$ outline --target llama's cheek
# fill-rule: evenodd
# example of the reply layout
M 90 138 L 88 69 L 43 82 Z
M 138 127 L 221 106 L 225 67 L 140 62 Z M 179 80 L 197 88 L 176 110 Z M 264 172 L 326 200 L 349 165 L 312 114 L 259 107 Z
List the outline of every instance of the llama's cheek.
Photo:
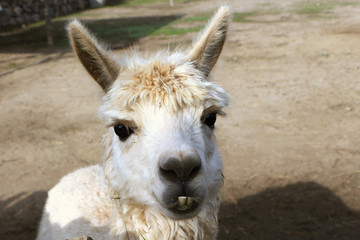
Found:
M 116 150 L 117 151 L 122 155 L 127 154 L 132 151 L 133 148 L 136 147 L 137 143 L 137 136 L 133 134 L 129 136 L 129 137 L 127 140 L 123 141 L 120 140 L 118 136 L 114 133 L 113 136 L 112 146 L 114 151 Z
M 155 182 L 151 187 L 152 192 L 154 197 L 155 202 L 156 200 L 156 205 L 163 205 L 160 203 L 164 200 L 162 198 L 162 194 L 165 190 L 166 192 L 166 189 L 164 185 L 159 182 L 161 181 L 155 181 Z
M 217 147 L 215 141 L 215 136 L 212 130 L 211 131 L 208 127 L 204 127 L 203 132 L 202 138 L 204 145 L 203 143 L 204 156 L 207 162 L 211 160 L 212 159 Z
M 132 151 L 124 152 L 120 143 L 114 139 L 113 142 L 113 156 L 112 163 L 114 167 L 113 182 L 113 186 L 115 183 L 117 189 L 121 192 L 123 197 L 133 198 L 138 200 L 143 203 L 148 201 L 151 194 L 150 187 L 151 178 L 150 173 L 147 166 L 147 162 L 148 162 L 146 157 L 137 153 L 141 153 L 141 146 L 135 143 L 132 147 Z M 134 191 L 134 189 L 138 189 L 141 191 Z
M 207 169 L 205 174 L 204 175 L 206 180 L 206 184 L 208 189 L 208 197 L 211 198 L 215 197 L 218 193 L 223 184 L 224 179 L 222 167 L 222 162 L 217 151 L 216 150 L 212 158 L 211 158 L 207 166 Z

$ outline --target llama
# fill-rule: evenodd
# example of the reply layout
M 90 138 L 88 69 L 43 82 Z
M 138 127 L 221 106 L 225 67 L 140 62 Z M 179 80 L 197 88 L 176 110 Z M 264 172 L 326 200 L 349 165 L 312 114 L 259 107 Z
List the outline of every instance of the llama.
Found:
M 217 60 L 223 47 L 230 18 L 229 7 L 221 6 L 204 29 L 194 41 L 191 49 L 187 51 L 168 50 L 147 56 L 131 50 L 124 58 L 116 60 L 76 19 L 67 26 L 73 48 L 84 67 L 105 92 L 104 103 L 100 109 L 100 113 L 108 128 L 103 141 L 106 151 L 103 164 L 96 165 L 80 169 L 62 178 L 56 186 L 49 191 L 38 234 L 37 240 L 65 239 L 83 235 L 91 236 L 94 240 L 111 239 L 145 239 L 149 240 L 174 239 L 216 239 L 218 225 L 217 214 L 220 203 L 219 190 L 223 184 L 222 163 L 215 141 L 214 130 L 216 116 L 224 114 L 222 110 L 228 103 L 228 97 L 224 90 L 209 80 L 209 75 Z

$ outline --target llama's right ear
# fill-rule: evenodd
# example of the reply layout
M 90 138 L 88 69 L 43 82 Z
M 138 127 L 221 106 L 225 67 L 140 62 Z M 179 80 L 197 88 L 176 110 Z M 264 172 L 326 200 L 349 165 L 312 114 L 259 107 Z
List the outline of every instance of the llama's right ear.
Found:
M 82 64 L 88 72 L 94 79 L 103 89 L 106 92 L 114 81 L 115 81 L 119 74 L 120 67 L 111 57 L 109 52 L 107 52 L 79 21 L 74 20 L 69 23 L 68 28 L 68 32 L 71 42 L 73 48 Z

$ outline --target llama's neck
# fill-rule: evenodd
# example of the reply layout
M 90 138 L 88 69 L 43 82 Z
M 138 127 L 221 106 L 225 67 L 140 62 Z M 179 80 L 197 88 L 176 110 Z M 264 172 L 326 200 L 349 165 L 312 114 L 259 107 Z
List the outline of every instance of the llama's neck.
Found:
M 220 201 L 219 196 L 213 201 L 208 203 L 203 206 L 198 216 L 190 219 L 180 220 L 174 220 L 167 217 L 159 211 L 151 209 L 150 207 L 136 204 L 129 201 L 118 199 L 113 199 L 111 235 L 118 237 L 127 239 L 167 239 L 171 240 L 208 239 L 215 239 L 218 224 L 217 215 Z

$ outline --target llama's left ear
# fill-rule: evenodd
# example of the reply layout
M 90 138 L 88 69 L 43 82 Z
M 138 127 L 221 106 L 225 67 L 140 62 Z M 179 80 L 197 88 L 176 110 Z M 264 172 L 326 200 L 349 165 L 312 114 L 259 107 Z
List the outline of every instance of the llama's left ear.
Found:
M 98 42 L 86 28 L 77 20 L 73 20 L 68 26 L 68 31 L 72 46 L 82 64 L 88 72 L 93 78 L 103 89 L 106 92 L 119 75 L 119 65 L 111 58 L 111 54 L 103 47 Z
M 214 15 L 205 28 L 198 36 L 193 43 L 193 47 L 190 53 L 190 59 L 195 65 L 204 75 L 206 77 L 209 75 L 217 60 L 222 50 L 226 37 L 228 27 L 230 20 L 230 6 L 221 6 L 218 10 Z

